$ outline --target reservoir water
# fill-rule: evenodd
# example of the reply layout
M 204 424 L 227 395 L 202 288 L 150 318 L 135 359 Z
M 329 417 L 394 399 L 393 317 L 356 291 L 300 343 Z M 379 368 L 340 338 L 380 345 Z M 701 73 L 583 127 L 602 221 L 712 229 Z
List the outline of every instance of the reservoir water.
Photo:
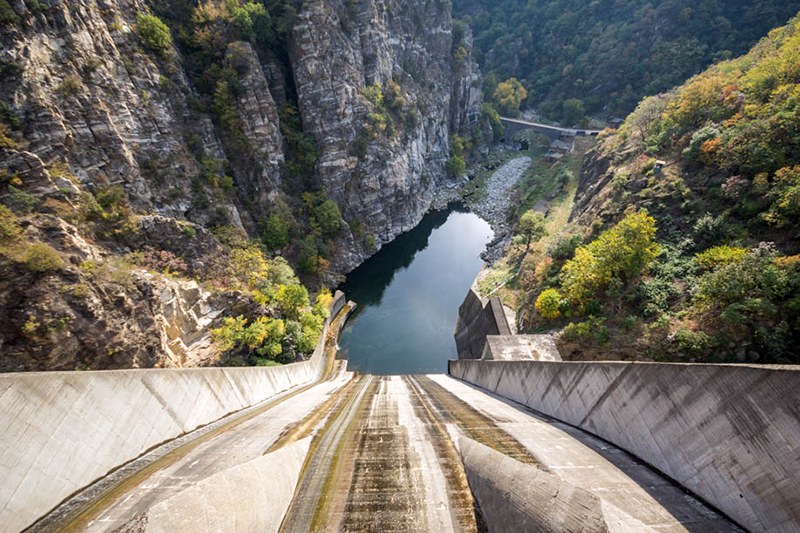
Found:
M 447 360 L 457 358 L 453 332 L 459 307 L 483 263 L 479 256 L 493 235 L 490 225 L 474 214 L 456 209 L 430 213 L 412 230 L 399 236 L 351 273 L 341 288 L 358 307 L 345 326 L 339 341 L 339 357 L 348 359 L 348 369 L 364 373 L 385 374 L 441 373 L 446 371 Z

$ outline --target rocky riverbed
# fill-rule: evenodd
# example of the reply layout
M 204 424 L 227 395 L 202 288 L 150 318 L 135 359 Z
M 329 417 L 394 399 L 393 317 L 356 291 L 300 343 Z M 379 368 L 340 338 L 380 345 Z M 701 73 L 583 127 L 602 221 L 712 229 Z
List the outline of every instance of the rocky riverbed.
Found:
M 482 254 L 482 258 L 490 264 L 502 256 L 503 252 L 511 237 L 511 229 L 508 222 L 512 201 L 512 191 L 532 162 L 531 158 L 526 156 L 513 159 L 505 163 L 490 176 L 485 185 L 485 193 L 478 201 L 468 203 L 471 210 L 490 223 L 495 233 L 495 238 L 487 246 L 487 250 Z

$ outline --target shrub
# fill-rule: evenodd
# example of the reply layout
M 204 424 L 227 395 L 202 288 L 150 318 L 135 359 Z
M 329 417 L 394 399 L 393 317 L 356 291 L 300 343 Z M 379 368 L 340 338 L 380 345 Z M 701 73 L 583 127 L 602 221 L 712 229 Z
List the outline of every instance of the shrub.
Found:
M 448 161 L 446 167 L 446 171 L 448 175 L 452 178 L 458 178 L 464 175 L 466 171 L 466 165 L 465 161 L 461 156 L 453 155 Z
M 684 354 L 691 357 L 707 357 L 713 345 L 713 338 L 704 332 L 700 331 L 694 331 L 687 329 L 680 329 L 674 334 L 673 338 L 679 350 Z
M 17 219 L 14 213 L 4 205 L 0 204 L 0 243 L 2 243 L 16 240 L 21 235 L 21 229 L 17 223 Z
M 265 243 L 270 250 L 277 250 L 281 249 L 287 245 L 289 241 L 289 233 L 290 225 L 289 221 L 278 213 L 272 213 L 264 224 L 262 232 L 262 237 Z
M 163 57 L 166 56 L 172 44 L 172 37 L 169 29 L 157 16 L 140 12 L 137 16 L 136 30 L 144 46 Z
M 298 284 L 292 285 L 283 285 L 279 286 L 276 296 L 276 304 L 284 316 L 290 319 L 297 319 L 300 315 L 302 309 L 308 308 L 310 304 L 308 292 L 306 288 Z
M 318 223 L 324 235 L 333 235 L 341 228 L 342 222 L 342 218 L 337 204 L 332 199 L 327 199 L 316 207 L 314 210 L 314 216 Z
M 656 231 L 655 220 L 642 211 L 627 216 L 615 226 L 602 234 L 589 244 L 576 249 L 574 258 L 566 262 L 562 270 L 562 286 L 564 294 L 569 301 L 576 305 L 584 305 L 598 293 L 604 291 L 611 281 L 616 278 L 625 283 L 637 277 L 647 270 L 654 259 L 659 255 L 660 247 L 653 240 Z
M 716 268 L 740 261 L 748 251 L 744 248 L 727 246 L 715 246 L 696 255 L 693 260 L 695 264 L 704 270 L 712 270 Z
M 24 248 L 20 256 L 20 261 L 30 270 L 37 272 L 43 272 L 62 269 L 65 265 L 57 251 L 46 243 L 38 242 L 29 245 Z
M 249 324 L 247 318 L 241 316 L 225 318 L 222 326 L 211 331 L 212 339 L 222 351 L 238 350 L 256 354 L 263 357 L 274 359 L 282 354 L 282 343 L 286 331 L 284 321 L 268 317 L 259 317 Z
M 77 96 L 81 91 L 83 87 L 83 84 L 81 80 L 78 76 L 70 74 L 66 76 L 60 84 L 56 87 L 56 91 L 66 97 Z
M 39 201 L 37 197 L 27 193 L 9 184 L 8 189 L 8 195 L 6 199 L 7 204 L 15 211 L 18 213 L 25 214 L 31 213 L 39 203 Z
M 560 292 L 557 289 L 551 288 L 542 292 L 537 298 L 535 302 L 535 309 L 544 319 L 555 319 L 561 317 L 561 309 L 564 304 L 564 299 Z
M 609 332 L 602 317 L 591 316 L 586 321 L 580 322 L 574 322 L 567 325 L 562 332 L 562 339 L 566 341 L 593 341 L 600 345 L 605 344 L 609 339 Z

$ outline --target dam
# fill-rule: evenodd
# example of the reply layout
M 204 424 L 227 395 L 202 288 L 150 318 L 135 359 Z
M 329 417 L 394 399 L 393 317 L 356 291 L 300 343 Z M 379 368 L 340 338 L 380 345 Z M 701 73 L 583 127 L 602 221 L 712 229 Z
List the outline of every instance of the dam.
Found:
M 359 349 L 352 336 L 362 319 L 380 321 L 382 300 L 393 300 L 391 282 L 442 270 L 435 257 L 420 256 L 452 220 L 471 233 L 478 252 L 490 234 L 477 222 L 458 212 L 441 214 L 404 244 L 429 267 L 414 275 L 414 261 L 365 266 L 383 291 L 337 293 L 319 343 L 309 361 L 276 367 L 167 369 L 0 374 L 0 415 L 3 424 L 0 502 L 1 531 L 598 531 L 797 531 L 800 527 L 800 447 L 800 373 L 796 367 L 611 362 L 579 363 L 562 361 L 553 347 L 535 336 L 514 335 L 498 299 L 482 299 L 468 287 L 479 261 L 463 272 L 466 283 L 452 309 L 457 331 L 446 328 L 447 343 L 427 342 L 443 354 L 431 368 L 417 368 L 412 352 L 426 349 L 426 344 L 393 340 L 388 344 L 402 348 L 383 360 L 362 358 L 354 369 L 340 351 Z M 477 255 L 469 243 L 460 243 L 469 255 Z

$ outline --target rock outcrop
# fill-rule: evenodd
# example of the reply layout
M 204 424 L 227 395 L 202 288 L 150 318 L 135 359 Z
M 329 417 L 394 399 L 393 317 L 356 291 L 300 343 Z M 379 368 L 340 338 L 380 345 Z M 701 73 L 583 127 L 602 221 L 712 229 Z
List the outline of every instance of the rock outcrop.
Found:
M 225 237 L 237 232 L 256 239 L 270 213 L 311 209 L 298 199 L 305 181 L 337 203 L 345 224 L 319 238 L 323 281 L 350 271 L 384 243 L 416 225 L 431 205 L 436 187 L 447 182 L 445 171 L 451 134 L 477 134 L 481 85 L 477 67 L 470 57 L 471 36 L 461 28 L 455 40 L 449 2 L 397 0 L 316 0 L 304 3 L 275 52 L 227 33 L 212 67 L 236 79 L 212 79 L 198 65 L 186 36 L 172 26 L 173 41 L 156 49 L 142 36 L 140 18 L 156 9 L 171 26 L 182 16 L 171 7 L 142 0 L 94 0 L 19 2 L 0 8 L 0 201 L 16 213 L 28 243 L 41 243 L 58 267 L 27 271 L 23 260 L 1 260 L 22 252 L 0 241 L 0 265 L 4 270 L 0 293 L 2 369 L 88 368 L 212 364 L 216 359 L 205 332 L 224 306 L 243 302 L 217 301 L 192 281 L 223 277 L 228 259 Z M 285 103 L 300 110 L 296 119 L 318 155 L 312 176 L 299 176 L 290 165 L 292 135 L 300 126 L 283 124 Z M 131 252 L 145 265 L 153 260 L 163 267 L 177 261 L 183 281 L 115 265 Z M 285 251 L 290 259 L 302 255 L 294 238 Z M 90 269 L 102 264 L 100 277 Z M 293 227 L 293 238 L 306 229 Z

